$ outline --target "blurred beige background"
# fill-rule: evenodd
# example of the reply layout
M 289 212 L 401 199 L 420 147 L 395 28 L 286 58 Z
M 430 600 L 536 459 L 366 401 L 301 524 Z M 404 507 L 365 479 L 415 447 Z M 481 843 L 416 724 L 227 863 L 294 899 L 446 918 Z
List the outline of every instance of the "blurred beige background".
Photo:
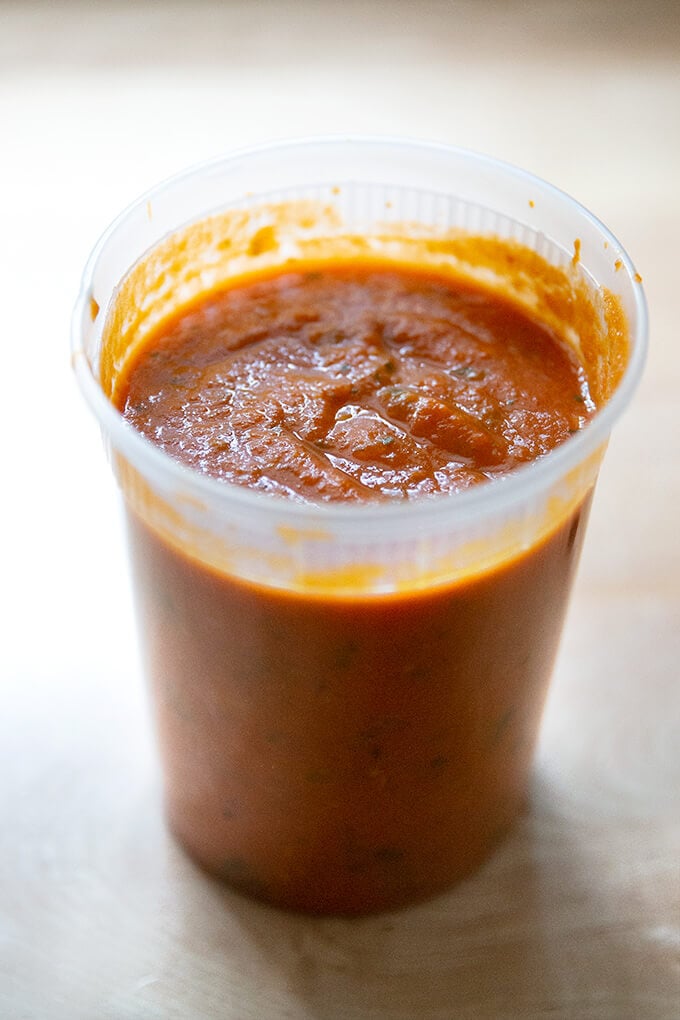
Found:
M 0 1016 L 5 1020 L 144 1020 L 148 1018 L 443 1019 L 451 1018 L 584 1018 L 588 1020 L 669 1020 L 680 1015 L 680 553 L 679 288 L 676 269 L 680 221 L 680 4 L 600 0 L 361 2 L 0 2 L 0 294 L 2 298 L 3 543 L 0 684 Z M 140 192 L 182 167 L 242 145 L 292 135 L 345 132 L 405 134 L 467 146 L 524 166 L 574 195 L 606 222 L 628 249 L 645 281 L 651 316 L 651 352 L 644 383 L 613 438 L 600 482 L 573 603 L 549 701 L 528 813 L 496 857 L 477 875 L 447 895 L 411 911 L 353 922 L 290 917 L 233 896 L 196 872 L 163 831 L 154 753 L 139 670 L 118 505 L 95 425 L 78 395 L 68 364 L 69 317 L 87 252 L 113 216 Z

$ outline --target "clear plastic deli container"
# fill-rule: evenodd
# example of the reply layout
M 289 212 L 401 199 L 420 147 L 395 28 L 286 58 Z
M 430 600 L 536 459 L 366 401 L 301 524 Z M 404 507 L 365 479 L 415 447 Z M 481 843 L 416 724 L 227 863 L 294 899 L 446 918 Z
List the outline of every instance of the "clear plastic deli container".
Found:
M 87 265 L 73 320 L 73 363 L 83 392 L 97 417 L 126 508 L 141 641 L 154 704 L 170 828 L 197 862 L 241 890 L 292 909 L 327 913 L 359 913 L 393 907 L 431 895 L 474 869 L 501 839 L 520 809 L 593 488 L 612 425 L 627 405 L 644 365 L 646 310 L 639 278 L 623 248 L 597 219 L 556 188 L 504 163 L 453 148 L 390 139 L 332 138 L 262 147 L 211 162 L 163 183 L 126 210 L 101 238 Z M 599 409 L 591 423 L 548 455 L 498 479 L 454 495 L 382 503 L 304 505 L 209 478 L 174 461 L 132 429 L 111 402 L 115 382 L 127 359 L 164 317 L 218 285 L 278 265 L 367 255 L 444 270 L 509 295 L 573 346 L 585 366 Z

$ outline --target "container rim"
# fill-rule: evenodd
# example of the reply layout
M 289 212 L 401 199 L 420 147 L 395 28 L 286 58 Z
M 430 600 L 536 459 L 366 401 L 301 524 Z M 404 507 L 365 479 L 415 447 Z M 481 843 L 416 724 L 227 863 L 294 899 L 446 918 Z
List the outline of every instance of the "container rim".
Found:
M 196 496 L 252 518 L 276 516 L 277 522 L 300 527 L 325 525 L 371 528 L 389 524 L 408 527 L 434 525 L 439 520 L 451 524 L 453 514 L 457 523 L 506 511 L 526 500 L 528 492 L 546 491 L 606 443 L 613 426 L 628 405 L 640 380 L 647 353 L 648 315 L 644 290 L 632 260 L 614 234 L 592 213 L 563 190 L 513 164 L 463 147 L 405 137 L 352 134 L 301 137 L 240 148 L 192 165 L 153 186 L 125 207 L 100 236 L 86 263 L 71 320 L 71 361 L 82 393 L 113 447 L 127 458 L 149 479 L 160 479 Z M 588 425 L 546 455 L 501 476 L 460 492 L 421 496 L 416 499 L 381 503 L 301 503 L 279 494 L 260 492 L 205 475 L 170 457 L 130 426 L 108 399 L 94 373 L 83 344 L 84 324 L 89 316 L 90 294 L 96 267 L 111 238 L 126 219 L 166 189 L 218 168 L 260 155 L 316 147 L 326 149 L 345 146 L 389 148 L 402 147 L 439 157 L 464 159 L 519 180 L 569 206 L 582 219 L 588 220 L 621 263 L 621 276 L 631 283 L 635 316 L 630 325 L 630 355 L 623 375 L 609 401 L 598 410 Z

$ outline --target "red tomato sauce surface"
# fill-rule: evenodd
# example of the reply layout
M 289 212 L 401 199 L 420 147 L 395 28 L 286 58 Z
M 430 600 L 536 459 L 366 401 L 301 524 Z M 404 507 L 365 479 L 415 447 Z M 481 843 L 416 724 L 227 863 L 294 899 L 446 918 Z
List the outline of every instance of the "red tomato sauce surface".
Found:
M 284 272 L 209 295 L 168 322 L 147 343 L 119 382 L 115 400 L 129 422 L 166 452 L 202 472 L 232 482 L 306 501 L 385 500 L 461 490 L 543 455 L 584 425 L 594 411 L 584 372 L 569 351 L 542 326 L 505 299 L 441 274 L 360 264 L 299 272 Z

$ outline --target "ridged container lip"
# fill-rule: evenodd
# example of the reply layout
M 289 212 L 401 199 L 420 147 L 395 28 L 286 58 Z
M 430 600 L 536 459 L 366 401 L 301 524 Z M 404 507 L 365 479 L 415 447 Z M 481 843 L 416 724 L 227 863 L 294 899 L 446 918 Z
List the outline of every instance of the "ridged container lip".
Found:
M 254 523 L 256 519 L 276 519 L 277 525 L 302 529 L 323 526 L 340 532 L 384 535 L 386 528 L 411 534 L 484 518 L 511 513 L 514 508 L 556 484 L 606 443 L 613 426 L 630 402 L 642 374 L 647 350 L 647 308 L 644 292 L 634 265 L 620 242 L 600 220 L 568 194 L 528 172 L 502 160 L 454 146 L 389 136 L 379 137 L 350 135 L 301 138 L 244 148 L 188 168 L 148 190 L 124 209 L 101 235 L 86 264 L 72 317 L 71 332 L 72 362 L 81 391 L 95 415 L 108 442 L 152 484 L 160 484 L 165 491 L 172 487 L 231 516 L 240 516 Z M 325 152 L 362 149 L 414 151 L 438 160 L 455 160 L 475 163 L 481 174 L 502 175 L 526 186 L 527 194 L 548 196 L 570 208 L 576 226 L 587 222 L 599 235 L 612 257 L 620 261 L 619 278 L 630 284 L 634 312 L 629 321 L 630 356 L 623 375 L 613 395 L 586 426 L 548 454 L 505 475 L 457 493 L 422 496 L 415 500 L 368 503 L 301 503 L 280 495 L 259 492 L 201 474 L 167 455 L 128 424 L 105 395 L 84 347 L 94 276 L 100 261 L 125 221 L 164 192 L 222 168 L 267 155 L 303 153 L 316 149 Z

